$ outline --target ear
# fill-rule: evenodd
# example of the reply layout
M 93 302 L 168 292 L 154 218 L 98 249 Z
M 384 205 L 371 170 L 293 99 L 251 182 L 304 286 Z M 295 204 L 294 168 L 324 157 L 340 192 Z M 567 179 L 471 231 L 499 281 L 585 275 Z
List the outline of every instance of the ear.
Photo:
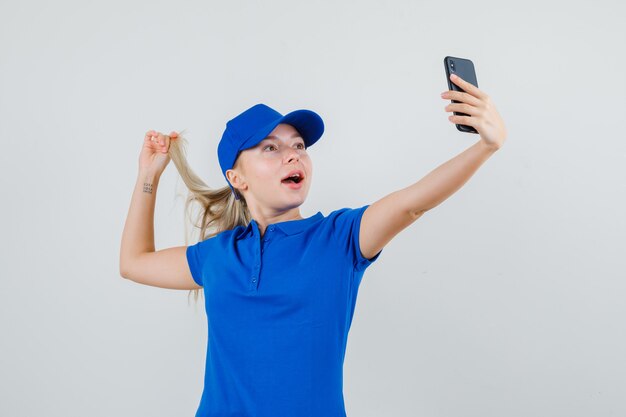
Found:
M 240 191 L 240 192 L 248 188 L 248 186 L 244 179 L 238 171 L 231 169 L 230 169 L 226 171 L 226 175 L 228 180 L 233 187 L 234 188 Z

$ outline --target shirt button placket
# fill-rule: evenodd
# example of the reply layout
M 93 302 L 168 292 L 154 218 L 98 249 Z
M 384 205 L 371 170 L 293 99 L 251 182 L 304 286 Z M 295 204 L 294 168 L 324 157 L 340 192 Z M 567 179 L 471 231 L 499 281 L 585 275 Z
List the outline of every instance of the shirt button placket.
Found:
M 257 284 L 259 273 L 259 268 L 260 264 L 259 255 L 257 251 L 257 257 L 256 261 L 254 265 L 253 275 L 252 276 L 250 289 L 252 290 L 256 290 L 257 288 Z
M 268 242 L 270 239 L 268 235 L 268 233 L 274 231 L 274 227 L 273 226 L 269 226 L 271 227 L 268 227 L 265 235 L 263 239 L 263 242 Z M 264 246 L 266 245 L 262 245 L 262 251 Z
M 260 273 L 260 256 L 258 256 L 257 261 L 255 265 L 255 273 L 252 277 L 251 283 L 252 282 L 251 288 L 254 289 L 258 288 L 257 281 L 258 281 L 258 277 Z M 264 242 L 268 242 L 269 238 L 266 233 L 262 240 L 260 244 L 260 253 L 263 253 L 265 244 Z M 270 232 L 274 231 L 274 226 L 269 226 L 266 231 L 266 232 Z
M 254 253 L 255 257 L 255 261 L 249 285 L 249 291 L 257 291 L 257 285 L 259 274 L 260 258 L 260 254 L 261 250 L 258 245 Z M 258 233 L 259 232 L 258 228 L 253 229 Z M 260 243 L 257 239 L 257 245 Z

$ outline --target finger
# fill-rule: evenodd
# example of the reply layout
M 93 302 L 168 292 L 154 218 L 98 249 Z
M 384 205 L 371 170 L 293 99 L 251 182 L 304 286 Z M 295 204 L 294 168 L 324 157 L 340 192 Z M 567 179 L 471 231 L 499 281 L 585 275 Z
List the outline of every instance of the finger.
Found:
M 482 101 L 478 98 L 465 92 L 450 90 L 445 92 L 442 98 L 447 99 L 460 101 L 476 107 L 482 107 Z
M 468 114 L 473 116 L 477 116 L 481 113 L 477 107 L 462 103 L 450 103 L 443 109 L 448 112 L 456 112 Z
M 170 134 L 171 137 L 173 138 L 178 137 L 178 133 L 174 131 L 173 130 Z
M 478 127 L 478 119 L 474 117 L 466 116 L 461 116 L 453 115 L 448 117 L 448 118 L 452 123 L 457 124 L 468 125 L 473 127 L 476 128 Z
M 169 148 L 170 138 L 168 135 L 166 135 L 159 133 L 158 142 L 157 142 L 162 152 L 166 153 L 167 152 Z
M 457 75 L 452 73 L 450 76 L 451 81 L 460 87 L 465 91 L 474 96 L 480 98 L 485 98 L 485 93 L 484 93 L 474 85 L 466 81 Z
M 152 141 L 152 140 L 156 134 L 157 133 L 153 130 L 148 130 L 145 135 L 145 139 Z
M 150 130 L 149 132 L 150 136 L 150 142 L 156 144 L 158 139 L 158 132 L 154 130 Z

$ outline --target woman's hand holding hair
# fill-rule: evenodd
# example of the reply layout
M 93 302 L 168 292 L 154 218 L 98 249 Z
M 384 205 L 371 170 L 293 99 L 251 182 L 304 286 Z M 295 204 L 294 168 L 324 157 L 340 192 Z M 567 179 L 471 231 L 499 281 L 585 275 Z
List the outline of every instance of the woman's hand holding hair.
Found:
M 139 158 L 139 171 L 160 176 L 165 169 L 171 158 L 170 159 L 169 151 L 170 141 L 178 138 L 178 132 L 172 131 L 168 136 L 154 130 L 150 130 L 146 132 L 141 152 Z

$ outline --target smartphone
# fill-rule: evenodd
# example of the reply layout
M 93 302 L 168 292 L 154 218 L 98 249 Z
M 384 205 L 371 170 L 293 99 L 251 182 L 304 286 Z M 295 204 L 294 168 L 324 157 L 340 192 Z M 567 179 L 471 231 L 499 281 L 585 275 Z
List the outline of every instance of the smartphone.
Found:
M 447 56 L 444 59 L 444 63 L 446 74 L 446 78 L 449 90 L 464 92 L 465 91 L 455 84 L 450 79 L 450 75 L 454 73 L 464 80 L 478 87 L 475 69 L 473 62 L 471 60 L 457 57 Z M 457 129 L 460 131 L 470 133 L 479 133 L 473 127 L 468 125 L 456 124 Z M 453 114 L 463 116 L 471 116 L 467 114 L 455 111 Z M 461 103 L 457 100 L 450 100 L 454 103 Z

